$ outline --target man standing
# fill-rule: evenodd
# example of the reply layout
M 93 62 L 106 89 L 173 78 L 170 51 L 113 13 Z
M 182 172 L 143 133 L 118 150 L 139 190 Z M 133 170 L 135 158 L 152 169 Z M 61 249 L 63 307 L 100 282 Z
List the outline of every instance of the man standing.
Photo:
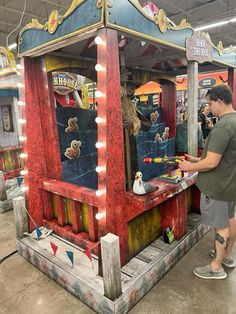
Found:
M 208 95 L 210 109 L 215 116 L 219 118 L 219 120 L 212 129 L 206 141 L 203 151 L 202 157 L 198 158 L 187 155 L 187 160 L 180 162 L 179 166 L 182 171 L 198 171 L 197 185 L 201 192 L 201 214 L 203 223 L 215 228 L 215 249 L 210 252 L 211 256 L 214 257 L 210 265 L 202 267 L 195 268 L 193 272 L 197 276 L 204 279 L 223 279 L 228 276 L 221 264 L 230 268 L 235 267 L 235 263 L 231 255 L 233 246 L 236 236 L 236 220 L 234 217 L 234 212 L 236 197 L 236 166 L 235 162 L 236 150 L 236 113 L 232 106 L 232 93 L 229 87 L 225 85 L 218 85 L 213 88 Z
M 199 121 L 201 124 L 202 131 L 203 135 L 203 139 L 205 140 L 209 134 L 213 125 L 210 115 L 211 110 L 210 109 L 209 104 L 206 104 L 203 109 L 201 113 L 199 115 Z

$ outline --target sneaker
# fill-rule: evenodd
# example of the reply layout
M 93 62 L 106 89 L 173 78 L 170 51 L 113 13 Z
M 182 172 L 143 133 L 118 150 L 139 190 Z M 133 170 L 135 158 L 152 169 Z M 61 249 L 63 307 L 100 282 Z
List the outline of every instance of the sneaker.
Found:
M 227 278 L 227 275 L 222 266 L 218 269 L 220 270 L 214 271 L 213 272 L 210 265 L 205 265 L 207 266 L 199 267 L 194 269 L 193 272 L 196 276 L 205 279 L 223 279 Z
M 227 258 L 224 258 L 222 264 L 227 267 L 230 268 L 234 268 L 235 266 L 235 262 L 233 258 L 231 257 Z M 212 258 L 215 258 L 215 251 L 216 250 L 212 249 L 209 254 Z

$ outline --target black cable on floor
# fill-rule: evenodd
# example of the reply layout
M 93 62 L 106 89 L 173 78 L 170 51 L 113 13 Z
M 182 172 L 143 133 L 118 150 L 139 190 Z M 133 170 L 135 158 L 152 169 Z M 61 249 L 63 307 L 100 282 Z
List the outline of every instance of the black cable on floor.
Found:
M 2 262 L 4 261 L 16 253 L 18 252 L 16 251 L 14 251 L 9 254 L 0 259 L 0 264 L 4 263 Z

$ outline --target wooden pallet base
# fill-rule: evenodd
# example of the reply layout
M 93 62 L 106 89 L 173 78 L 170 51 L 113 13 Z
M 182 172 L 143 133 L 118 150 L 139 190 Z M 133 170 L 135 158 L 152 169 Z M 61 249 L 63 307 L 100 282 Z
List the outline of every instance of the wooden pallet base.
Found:
M 113 302 L 104 296 L 103 278 L 98 275 L 98 261 L 96 256 L 94 255 L 91 262 L 79 247 L 53 234 L 46 239 L 37 241 L 27 237 L 21 239 L 17 239 L 17 248 L 20 255 L 21 255 L 39 269 L 98 313 L 116 313 L 123 314 L 128 312 L 181 258 L 185 254 L 198 242 L 209 229 L 205 226 L 199 223 L 199 215 L 195 214 L 190 214 L 188 218 L 188 233 L 180 240 L 175 242 L 170 245 L 164 243 L 161 238 L 156 240 L 125 265 L 122 268 L 122 295 Z M 66 255 L 66 251 L 73 251 L 74 255 L 74 266 L 72 267 L 70 261 Z M 53 256 L 50 241 L 58 246 L 57 256 Z

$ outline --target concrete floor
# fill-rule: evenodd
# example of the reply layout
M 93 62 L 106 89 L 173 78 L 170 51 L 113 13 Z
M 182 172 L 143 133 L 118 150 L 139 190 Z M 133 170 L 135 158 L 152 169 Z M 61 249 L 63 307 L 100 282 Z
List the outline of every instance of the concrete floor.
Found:
M 164 277 L 130 312 L 132 314 L 143 314 L 147 313 L 164 314 L 214 314 L 236 314 L 236 271 L 232 270 L 228 271 L 228 277 L 226 280 L 206 281 L 195 277 L 192 272 L 192 267 L 203 265 L 209 262 L 210 259 L 208 253 L 213 242 L 213 234 L 211 231 Z M 0 314 L 56 314 L 60 313 L 67 314 L 89 314 L 94 312 L 26 261 L 17 254 L 14 254 L 0 264 Z M 0 214 L 0 259 L 11 252 L 15 251 L 15 236 L 13 211 Z M 236 248 L 233 256 L 236 260 Z

